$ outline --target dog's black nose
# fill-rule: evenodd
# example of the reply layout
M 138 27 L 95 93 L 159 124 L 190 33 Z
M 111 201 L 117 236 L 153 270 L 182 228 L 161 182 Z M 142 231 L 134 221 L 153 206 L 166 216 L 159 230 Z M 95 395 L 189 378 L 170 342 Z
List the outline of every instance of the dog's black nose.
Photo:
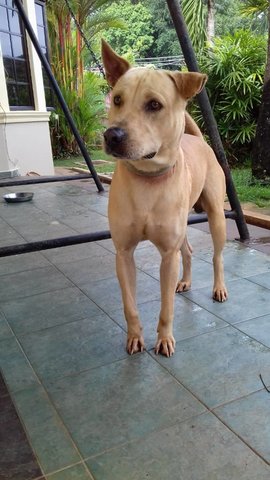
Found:
M 115 146 L 122 143 L 126 138 L 127 136 L 126 132 L 123 129 L 115 127 L 114 127 L 107 129 L 104 133 L 104 137 L 106 144 L 111 146 Z

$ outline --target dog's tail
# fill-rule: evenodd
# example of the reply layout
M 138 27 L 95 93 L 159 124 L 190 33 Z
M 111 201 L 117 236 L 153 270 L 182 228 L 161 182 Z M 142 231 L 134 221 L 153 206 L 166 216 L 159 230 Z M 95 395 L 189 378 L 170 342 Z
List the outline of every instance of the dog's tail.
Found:
M 199 128 L 193 119 L 189 114 L 188 112 L 185 112 L 185 133 L 202 138 L 203 138 L 203 136 Z

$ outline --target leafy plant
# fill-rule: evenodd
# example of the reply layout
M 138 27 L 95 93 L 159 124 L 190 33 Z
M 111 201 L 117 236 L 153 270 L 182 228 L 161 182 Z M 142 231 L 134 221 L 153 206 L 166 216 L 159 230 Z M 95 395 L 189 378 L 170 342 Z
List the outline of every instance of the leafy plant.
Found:
M 257 36 L 248 31 L 240 30 L 231 35 L 215 39 L 212 49 L 204 52 L 200 59 L 201 70 L 209 75 L 207 86 L 208 93 L 225 147 L 231 160 L 241 160 L 250 153 L 252 141 L 255 135 L 257 120 L 262 88 L 266 54 L 266 40 L 264 36 Z M 202 125 L 202 117 L 195 106 L 195 114 L 198 120 Z
M 100 132 L 103 127 L 103 122 L 105 114 L 105 103 L 103 90 L 106 82 L 94 73 L 89 72 L 84 74 L 84 81 L 83 96 L 78 96 L 76 91 L 63 88 L 62 92 L 68 105 L 77 127 L 83 139 L 88 146 L 97 145 L 100 141 Z M 62 111 L 59 106 L 51 116 L 51 135 L 53 151 L 54 156 L 58 158 L 64 156 L 75 155 L 79 153 L 77 143 L 74 138 L 69 126 Z

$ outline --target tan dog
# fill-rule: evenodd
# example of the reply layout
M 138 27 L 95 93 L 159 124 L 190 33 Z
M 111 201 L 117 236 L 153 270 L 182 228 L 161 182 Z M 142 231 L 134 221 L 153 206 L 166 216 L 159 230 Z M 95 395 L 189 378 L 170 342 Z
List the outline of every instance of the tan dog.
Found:
M 160 277 L 161 291 L 161 309 L 157 331 L 158 335 L 155 352 L 170 356 L 174 353 L 175 345 L 173 333 L 174 299 L 175 292 L 187 291 L 191 285 L 191 248 L 186 238 L 188 213 L 195 204 L 207 212 L 214 246 L 214 279 L 213 298 L 222 302 L 228 298 L 224 282 L 222 254 L 226 236 L 226 230 L 223 206 L 225 191 L 225 181 L 224 174 L 212 150 L 203 139 L 199 129 L 193 120 L 184 112 L 188 99 L 200 92 L 208 77 L 198 73 L 184 73 L 164 71 L 142 68 L 131 68 L 128 62 L 116 54 L 104 40 L 102 46 L 102 56 L 108 82 L 113 88 L 108 120 L 108 128 L 104 134 L 106 152 L 118 159 L 110 190 L 109 205 L 109 221 L 112 238 L 116 249 L 116 263 L 117 273 L 122 292 L 124 311 L 128 327 L 127 350 L 130 354 L 144 350 L 144 342 L 136 302 L 136 270 L 133 255 L 138 242 L 148 239 L 157 247 L 161 255 Z M 182 280 L 178 282 L 180 249 L 182 254 L 183 270 Z M 184 133 L 186 123 L 186 130 L 192 134 Z

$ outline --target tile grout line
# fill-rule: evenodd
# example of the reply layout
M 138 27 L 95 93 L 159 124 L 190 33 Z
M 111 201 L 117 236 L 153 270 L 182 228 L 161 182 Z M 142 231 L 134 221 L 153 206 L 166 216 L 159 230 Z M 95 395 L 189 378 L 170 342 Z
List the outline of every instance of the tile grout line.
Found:
M 66 425 L 54 404 L 45 386 L 42 382 L 27 356 L 18 338 L 14 335 L 15 336 L 15 340 L 19 346 L 22 354 L 38 382 L 38 386 L 42 388 L 43 392 L 47 398 L 49 404 L 60 421 L 61 429 L 66 432 L 67 436 L 70 440 L 70 441 L 82 462 L 84 460 L 76 444 L 73 439 L 73 438 Z M 24 420 L 17 406 L 15 398 L 14 398 L 16 394 L 22 391 L 33 388 L 37 388 L 37 385 L 34 384 L 24 389 L 20 389 L 16 391 L 10 391 L 9 393 L 12 399 L 15 408 L 24 430 L 30 445 L 38 461 L 39 466 L 44 476 L 45 474 L 44 470 L 40 463 L 39 458 L 29 436 Z M 14 334 L 13 329 L 11 329 L 13 333 Z M 5 377 L 4 373 L 3 371 L 4 379 Z
M 213 414 L 217 419 L 219 421 L 230 431 L 257 456 L 266 464 L 270 466 L 270 461 L 268 461 L 250 445 L 231 427 L 224 421 L 219 417 L 215 411 L 215 409 L 233 402 L 246 397 L 253 394 L 264 390 L 264 388 L 251 392 L 247 395 L 240 397 L 223 404 L 214 406 L 213 408 L 208 407 L 206 403 L 201 399 L 188 387 L 178 379 L 177 379 L 173 373 L 168 370 L 165 366 L 161 364 L 152 356 L 152 358 L 170 374 L 175 380 L 179 384 L 187 391 L 198 401 L 206 408 L 207 412 Z
M 55 416 L 58 417 L 61 428 L 66 434 L 72 445 L 74 449 L 77 453 L 81 461 L 75 463 L 82 463 L 84 460 L 70 432 L 57 409 L 48 392 L 46 387 L 43 383 L 34 369 L 27 356 L 23 349 L 22 345 L 20 343 L 18 339 L 17 341 L 22 351 L 29 364 L 35 375 L 38 381 L 38 386 L 42 388 L 42 392 L 45 396 L 49 405 L 52 409 Z M 38 461 L 41 470 L 45 476 L 50 474 L 45 473 L 40 463 L 39 458 L 29 436 L 24 420 L 19 411 L 16 404 L 15 395 L 20 392 L 33 388 L 37 388 L 36 384 L 23 389 L 19 390 L 10 393 L 18 415 L 21 421 L 24 428 L 25 433 Z M 68 466 L 64 468 L 69 468 L 69 464 Z

